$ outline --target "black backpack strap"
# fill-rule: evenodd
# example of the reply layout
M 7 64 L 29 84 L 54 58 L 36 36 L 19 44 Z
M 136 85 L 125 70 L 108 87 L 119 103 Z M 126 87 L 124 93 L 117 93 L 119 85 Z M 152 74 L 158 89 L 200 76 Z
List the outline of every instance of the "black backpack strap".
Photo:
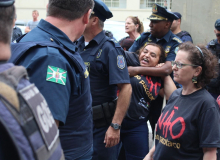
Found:
M 192 36 L 188 33 L 190 32 L 184 31 L 179 32 L 181 33 L 176 34 L 177 36 L 181 38 L 186 35 L 190 36 L 190 37 Z

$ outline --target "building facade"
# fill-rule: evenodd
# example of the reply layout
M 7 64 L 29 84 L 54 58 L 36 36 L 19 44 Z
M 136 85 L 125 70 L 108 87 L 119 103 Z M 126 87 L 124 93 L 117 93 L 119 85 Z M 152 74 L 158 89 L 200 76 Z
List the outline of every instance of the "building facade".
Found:
M 167 0 L 103 0 L 113 13 L 114 17 L 110 19 L 116 21 L 125 21 L 126 17 L 131 16 L 138 16 L 141 21 L 148 22 L 147 16 L 148 18 L 151 13 L 151 10 L 153 3 L 157 3 L 163 6 L 165 5 L 166 6 L 167 4 Z M 39 11 L 39 19 L 47 17 L 46 16 L 46 6 L 48 2 L 48 0 L 16 0 L 17 15 L 19 20 L 22 20 L 26 22 L 32 19 L 32 11 L 36 9 L 37 10 Z M 173 0 L 168 0 L 168 1 L 172 1 Z

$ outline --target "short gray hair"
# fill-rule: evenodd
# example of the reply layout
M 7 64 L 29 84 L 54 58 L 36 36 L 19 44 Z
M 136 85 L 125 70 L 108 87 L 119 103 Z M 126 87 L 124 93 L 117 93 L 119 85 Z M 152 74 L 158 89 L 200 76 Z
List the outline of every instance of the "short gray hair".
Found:
M 104 27 L 104 22 L 103 21 L 99 19 L 99 27 L 103 29 Z

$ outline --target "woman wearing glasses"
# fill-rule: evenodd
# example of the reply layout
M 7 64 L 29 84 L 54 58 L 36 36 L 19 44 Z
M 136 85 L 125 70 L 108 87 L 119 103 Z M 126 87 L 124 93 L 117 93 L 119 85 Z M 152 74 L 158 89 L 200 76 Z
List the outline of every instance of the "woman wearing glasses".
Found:
M 175 85 L 172 80 L 170 76 L 166 76 L 163 83 L 161 77 L 153 77 L 141 75 L 137 75 L 133 77 L 130 77 L 130 81 L 132 86 L 132 95 L 130 105 L 125 118 L 122 123 L 121 134 L 120 138 L 124 147 L 126 158 L 126 160 L 142 160 L 149 151 L 148 140 L 148 132 L 147 121 L 148 121 L 151 108 L 151 102 L 155 100 L 160 93 L 161 89 L 163 86 L 167 97 L 171 95 L 172 91 L 176 89 Z M 135 55 L 137 54 L 126 53 L 126 57 L 128 65 L 139 65 L 143 67 L 155 67 L 159 63 L 163 63 L 165 59 L 165 54 L 164 50 L 159 44 L 149 43 L 142 47 L 139 51 L 139 56 Z M 139 64 L 134 64 L 135 61 Z
M 150 151 L 144 160 L 170 160 L 174 159 L 206 160 L 216 160 L 216 152 L 217 148 L 220 148 L 220 126 L 219 124 L 220 120 L 219 109 L 215 100 L 204 88 L 215 75 L 216 74 L 215 67 L 217 64 L 216 58 L 212 54 L 205 46 L 196 46 L 189 42 L 187 42 L 180 45 L 175 60 L 172 64 L 174 79 L 178 83 L 182 84 L 183 88 L 180 88 L 174 91 L 170 97 L 157 123 L 155 142 L 155 146 Z

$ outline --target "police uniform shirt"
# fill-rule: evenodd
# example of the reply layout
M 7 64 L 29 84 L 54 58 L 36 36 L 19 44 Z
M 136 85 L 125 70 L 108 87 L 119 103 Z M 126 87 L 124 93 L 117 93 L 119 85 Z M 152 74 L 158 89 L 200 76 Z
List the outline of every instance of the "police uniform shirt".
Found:
M 130 83 L 130 80 L 125 59 L 123 50 L 118 43 L 114 43 L 113 41 L 109 39 L 102 44 L 106 37 L 103 31 L 102 31 L 92 40 L 89 43 L 85 48 L 85 44 L 84 46 L 85 41 L 83 35 L 79 40 L 77 44 L 79 53 L 83 59 L 85 64 L 88 68 L 89 73 L 91 90 L 93 102 L 93 106 L 102 104 L 103 103 L 112 101 L 116 98 L 117 86 L 116 84 L 125 83 Z
M 183 42 L 175 35 L 170 31 L 164 36 L 164 37 L 159 40 L 158 40 L 149 33 L 151 32 L 146 32 L 142 33 L 139 39 L 135 40 L 135 41 L 131 47 L 130 47 L 129 51 L 134 52 L 135 52 L 143 46 L 144 46 L 145 43 L 151 43 L 149 42 L 155 43 L 160 45 L 165 49 L 166 57 L 166 61 L 172 61 L 174 60 L 176 56 L 176 53 L 178 50 L 177 46 L 181 43 Z
M 206 89 L 201 89 L 189 95 L 182 95 L 182 88 L 181 88 L 174 91 L 170 97 L 166 106 L 163 110 L 159 119 L 158 118 L 155 140 L 155 150 L 153 160 L 169 160 L 173 159 L 196 160 L 202 160 L 204 155 L 203 148 L 220 148 L 220 127 L 219 123 L 220 119 L 220 113 L 219 108 L 214 98 L 208 93 Z
M 21 65 L 25 66 L 30 77 L 30 81 L 37 86 L 45 98 L 54 118 L 60 122 L 60 137 L 65 156 L 69 156 L 74 159 L 79 157 L 91 148 L 92 144 L 92 118 L 91 97 L 88 77 L 82 77 L 77 71 L 74 63 L 68 61 L 58 49 L 50 47 L 36 47 L 29 50 L 27 56 L 20 61 Z M 77 63 L 85 68 L 83 61 L 80 56 L 75 50 L 75 46 L 71 40 L 60 30 L 46 21 L 45 20 L 41 20 L 36 28 L 34 29 L 21 39 L 20 42 L 26 42 L 30 41 L 41 42 L 46 42 L 50 41 L 64 47 L 73 54 L 81 59 L 81 63 L 79 60 Z M 55 80 L 59 76 L 59 80 Z

